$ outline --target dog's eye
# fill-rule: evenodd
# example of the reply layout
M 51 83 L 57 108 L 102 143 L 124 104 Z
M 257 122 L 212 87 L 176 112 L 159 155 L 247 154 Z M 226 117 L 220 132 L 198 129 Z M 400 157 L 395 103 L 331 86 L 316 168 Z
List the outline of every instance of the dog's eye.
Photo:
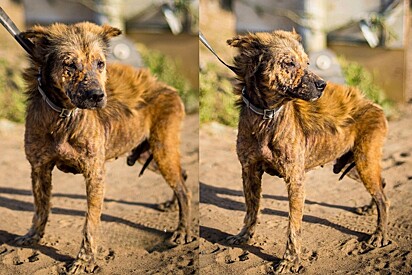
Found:
M 97 64 L 98 69 L 103 69 L 105 65 L 106 64 L 102 61 L 98 61 Z
M 69 64 L 65 64 L 65 66 L 68 72 L 71 72 L 77 70 L 77 67 L 75 63 L 73 62 Z
M 284 63 L 286 64 L 285 65 L 288 67 L 296 67 L 296 63 L 293 61 L 288 61 Z

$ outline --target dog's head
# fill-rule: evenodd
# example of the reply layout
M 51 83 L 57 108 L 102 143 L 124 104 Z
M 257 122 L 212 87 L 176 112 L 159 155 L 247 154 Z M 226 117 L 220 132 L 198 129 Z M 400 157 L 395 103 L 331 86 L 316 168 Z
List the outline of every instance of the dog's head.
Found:
M 52 97 L 61 100 L 69 100 L 75 107 L 86 109 L 102 108 L 106 105 L 107 99 L 105 88 L 106 76 L 106 57 L 109 45 L 109 39 L 120 34 L 121 31 L 107 25 L 100 26 L 86 22 L 73 25 L 54 24 L 49 27 L 36 26 L 20 35 L 32 41 L 35 44 L 33 58 L 41 69 L 42 82 L 47 84 L 49 94 L 52 93 Z
M 270 33 L 257 33 L 237 36 L 227 41 L 229 45 L 239 48 L 239 53 L 235 58 L 235 64 L 239 76 L 244 80 L 246 84 L 254 85 L 263 95 L 268 100 L 279 100 L 279 96 L 283 98 L 297 98 L 309 101 L 313 101 L 319 98 L 326 86 L 326 82 L 312 72 L 308 70 L 309 60 L 300 42 L 301 38 L 296 32 L 276 31 Z

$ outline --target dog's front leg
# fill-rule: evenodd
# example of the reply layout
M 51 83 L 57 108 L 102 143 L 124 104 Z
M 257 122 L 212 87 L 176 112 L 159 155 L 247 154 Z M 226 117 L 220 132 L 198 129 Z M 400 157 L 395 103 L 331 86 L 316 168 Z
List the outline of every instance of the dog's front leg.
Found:
M 35 214 L 34 214 L 31 228 L 27 234 L 23 236 L 16 239 L 16 243 L 19 245 L 32 245 L 39 242 L 42 237 L 43 237 L 50 210 L 50 201 L 52 185 L 51 184 L 51 176 L 52 170 L 54 166 L 51 162 L 46 164 L 38 165 L 32 165 L 32 170 L 31 174 L 32 180 L 32 188 L 34 199 Z
M 257 225 L 259 208 L 260 208 L 261 188 L 261 180 L 263 172 L 258 164 L 254 163 L 255 164 L 248 164 L 242 165 L 242 169 L 243 189 L 245 199 L 246 207 L 246 214 L 244 220 L 244 225 L 241 231 L 238 235 L 232 236 L 227 239 L 230 244 L 239 244 L 246 243 L 253 237 L 256 225 Z
M 83 231 L 83 238 L 80 250 L 75 261 L 68 268 L 69 273 L 88 272 L 92 272 L 97 269 L 96 258 L 97 247 L 95 239 L 98 232 L 104 197 L 104 166 L 94 169 L 89 173 L 84 173 L 86 182 L 87 202 L 87 208 L 86 219 Z
M 287 187 L 288 191 L 289 207 L 289 214 L 288 237 L 287 241 L 286 248 L 283 258 L 279 264 L 276 268 L 276 273 L 281 273 L 298 272 L 301 267 L 300 261 L 301 243 L 301 229 L 305 196 L 303 176 L 298 179 L 286 179 Z

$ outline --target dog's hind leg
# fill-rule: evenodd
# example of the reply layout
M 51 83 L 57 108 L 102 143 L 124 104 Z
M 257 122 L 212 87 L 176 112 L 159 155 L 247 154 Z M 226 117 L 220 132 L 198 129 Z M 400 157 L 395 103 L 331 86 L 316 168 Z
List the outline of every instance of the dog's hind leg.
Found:
M 50 201 L 52 185 L 51 183 L 52 171 L 54 164 L 50 163 L 37 166 L 32 165 L 32 170 L 31 174 L 32 182 L 32 188 L 34 199 L 34 203 L 35 213 L 32 221 L 32 225 L 29 231 L 25 236 L 19 237 L 15 240 L 18 245 L 31 245 L 39 242 L 39 240 L 43 237 L 50 210 Z
M 373 198 L 372 198 L 369 204 L 359 207 L 356 208 L 355 211 L 357 214 L 362 215 L 369 216 L 375 214 L 377 214 L 377 206 Z M 382 188 L 384 189 L 386 185 L 386 182 L 384 178 L 382 178 L 381 181 Z
M 155 119 L 156 123 L 151 127 L 149 142 L 153 156 L 153 160 L 155 161 L 162 176 L 172 189 L 177 200 L 179 208 L 179 223 L 170 240 L 177 244 L 183 244 L 193 241 L 193 237 L 191 231 L 191 194 L 185 183 L 182 171 L 180 159 L 180 138 L 179 134 L 182 120 L 184 116 L 184 110 L 179 97 L 170 97 L 165 94 L 165 97 L 159 98 L 158 103 L 162 105 L 163 112 L 158 115 Z
M 239 244 L 246 243 L 253 237 L 258 220 L 258 216 L 259 212 L 261 195 L 261 180 L 263 172 L 258 164 L 248 164 L 242 166 L 243 191 L 246 205 L 246 214 L 244 220 L 244 225 L 240 233 L 234 236 L 228 237 L 228 243 L 233 244 Z
M 299 272 L 301 265 L 300 261 L 301 245 L 301 228 L 303 216 L 303 212 L 305 196 L 304 183 L 303 177 L 303 173 L 294 173 L 295 177 L 302 176 L 298 178 L 285 178 L 288 190 L 289 208 L 289 215 L 288 236 L 285 253 L 284 252 L 283 258 L 276 268 L 275 273 L 280 273 Z
M 146 138 L 143 142 L 133 149 L 131 153 L 127 158 L 127 164 L 132 167 L 136 161 L 144 165 L 140 172 L 139 176 L 141 176 L 146 168 L 152 171 L 160 174 L 159 168 L 155 160 L 153 160 L 153 155 L 150 149 L 150 144 Z M 166 212 L 170 211 L 174 211 L 178 209 L 178 205 L 177 198 L 174 193 L 171 199 L 157 205 L 158 210 Z M 182 177 L 186 182 L 187 176 L 186 171 L 182 168 Z
M 86 221 L 83 230 L 83 237 L 80 250 L 75 261 L 68 266 L 68 272 L 73 274 L 76 273 L 88 272 L 92 273 L 97 269 L 96 260 L 96 252 L 97 254 L 96 239 L 100 224 L 100 220 L 104 197 L 104 163 L 94 163 L 89 165 L 89 169 L 83 173 L 86 181 L 87 205 Z M 99 160 L 104 158 L 95 158 Z
M 343 157 L 338 158 L 333 168 L 334 173 L 340 173 L 341 171 L 345 171 L 349 170 L 346 175 L 346 176 L 358 182 L 363 183 L 356 168 L 349 169 L 352 164 L 356 167 L 356 164 L 353 159 L 353 153 L 354 152 L 350 151 L 342 156 Z M 360 215 L 371 215 L 376 213 L 377 209 L 375 201 L 372 199 L 370 203 L 361 207 L 357 207 L 355 210 L 356 213 Z M 385 188 L 386 182 L 384 178 L 381 179 L 382 188 Z M 341 180 L 345 176 L 343 173 L 338 180 Z
M 179 143 L 172 142 L 168 135 L 162 140 L 157 140 L 157 135 L 152 136 L 151 140 L 153 144 L 153 154 L 154 158 L 158 164 L 161 173 L 165 180 L 173 190 L 179 206 L 179 224 L 172 237 L 171 240 L 177 244 L 182 244 L 191 242 L 193 239 L 191 233 L 190 222 L 191 224 L 190 192 L 186 186 L 182 176 L 181 171 L 179 152 L 177 147 Z
M 388 244 L 387 233 L 387 224 L 388 218 L 389 202 L 384 193 L 383 188 L 382 179 L 380 173 L 381 167 L 380 169 L 379 160 L 375 160 L 369 159 L 364 162 L 360 161 L 357 161 L 357 165 L 360 176 L 367 190 L 371 195 L 373 201 L 377 208 L 378 216 L 377 226 L 376 230 L 368 241 L 368 243 L 376 247 L 380 247 L 384 246 Z
M 389 202 L 384 193 L 383 188 L 384 182 L 381 176 L 381 167 L 380 162 L 382 153 L 381 150 L 383 143 L 383 134 L 378 131 L 369 130 L 361 136 L 362 142 L 358 142 L 354 151 L 355 155 L 354 155 L 356 166 L 359 176 L 367 190 L 371 195 L 373 200 L 377 207 L 378 218 L 376 231 L 372 235 L 368 241 L 369 244 L 376 247 L 381 247 L 386 245 L 390 242 L 387 238 L 387 226 L 389 206 Z

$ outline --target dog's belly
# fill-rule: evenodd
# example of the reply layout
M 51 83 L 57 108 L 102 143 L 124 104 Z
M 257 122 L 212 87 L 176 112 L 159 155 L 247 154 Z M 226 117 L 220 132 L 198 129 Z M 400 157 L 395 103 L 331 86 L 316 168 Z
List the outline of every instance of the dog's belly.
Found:
M 144 127 L 143 121 L 135 121 L 131 120 L 126 122 L 127 127 L 123 125 L 118 126 L 113 128 L 113 129 L 108 136 L 106 143 L 106 155 L 105 153 L 106 160 L 116 158 L 130 152 L 137 146 L 143 142 L 149 135 L 148 127 Z
M 322 142 L 321 141 L 306 149 L 305 158 L 305 170 L 308 171 L 322 165 L 325 165 L 333 162 L 352 149 L 353 145 L 353 138 L 350 136 L 341 135 L 343 136 L 337 136 L 333 139 L 326 140 Z

